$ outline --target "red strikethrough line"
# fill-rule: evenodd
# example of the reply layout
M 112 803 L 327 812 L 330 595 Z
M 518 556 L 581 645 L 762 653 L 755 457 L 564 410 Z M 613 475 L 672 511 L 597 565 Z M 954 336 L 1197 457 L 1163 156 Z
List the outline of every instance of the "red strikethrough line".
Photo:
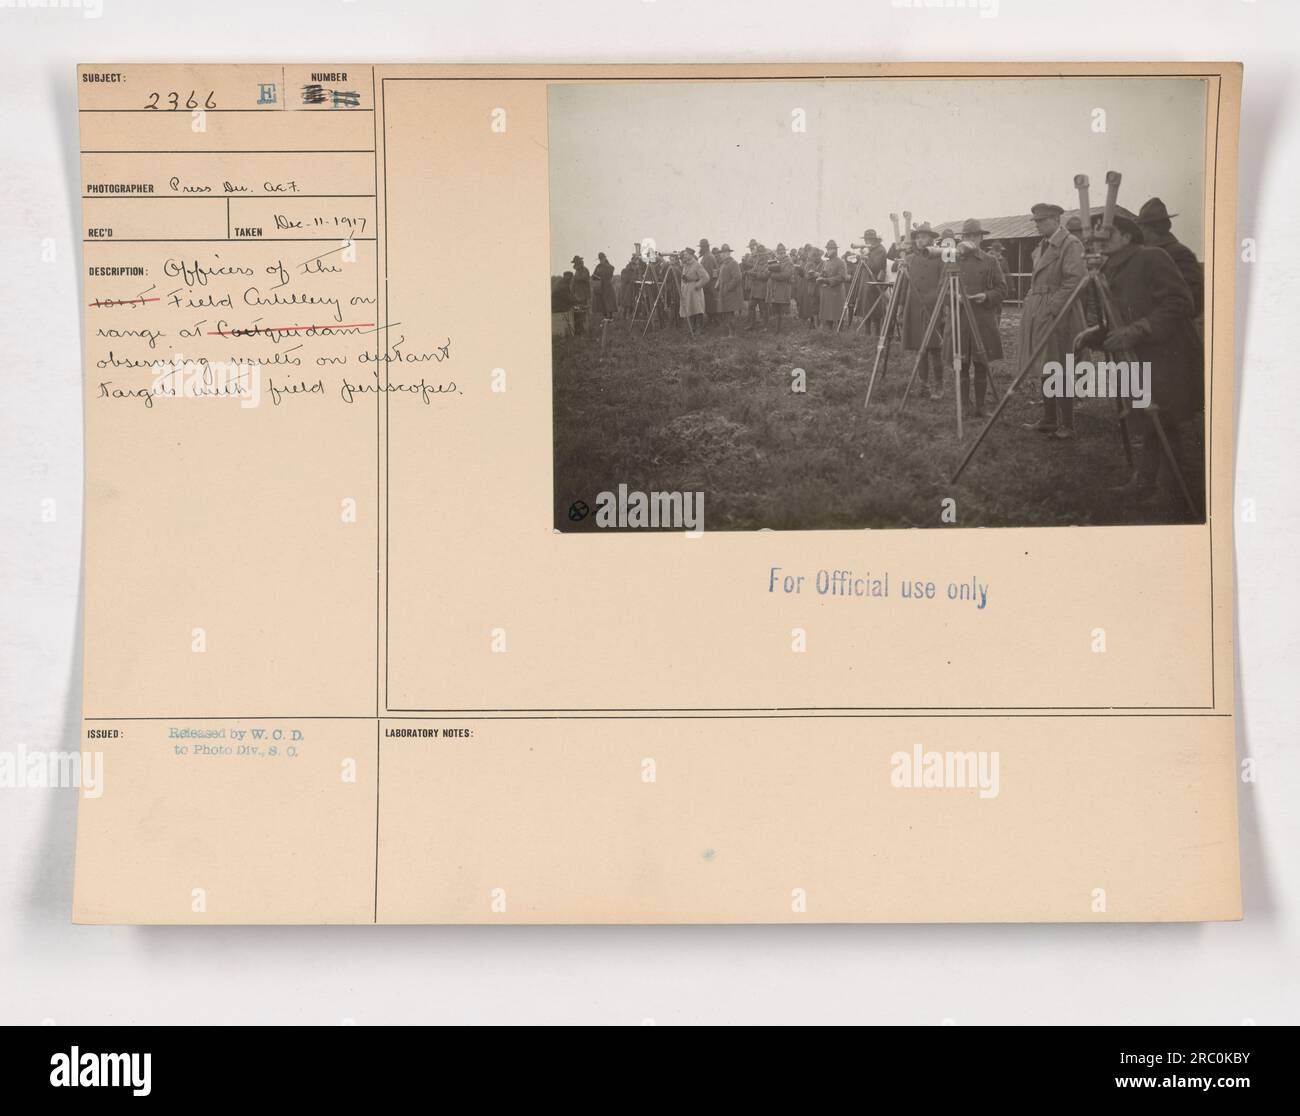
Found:
M 232 336 L 237 332 L 242 335 L 254 335 L 258 333 L 285 332 L 315 329 L 330 330 L 371 327 L 376 323 L 353 323 L 351 324 L 317 325 L 286 327 L 254 327 L 250 329 L 235 331 L 217 331 L 209 332 L 208 336 Z

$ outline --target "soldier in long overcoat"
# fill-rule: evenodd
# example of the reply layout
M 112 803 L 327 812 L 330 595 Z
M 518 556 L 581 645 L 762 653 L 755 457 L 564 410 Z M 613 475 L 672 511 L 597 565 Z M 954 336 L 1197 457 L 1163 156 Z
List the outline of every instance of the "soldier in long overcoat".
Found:
M 1084 317 L 1082 307 L 1077 299 L 1063 322 L 1053 331 L 1052 326 L 1076 288 L 1086 275 L 1082 243 L 1059 224 L 1063 208 L 1051 203 L 1038 203 L 1032 207 L 1031 214 L 1042 241 L 1033 251 L 1031 283 L 1023 304 L 1017 358 L 1023 370 L 1025 360 L 1033 356 L 1033 369 L 1046 379 L 1043 367 L 1050 363 L 1064 364 L 1075 338 L 1083 329 Z M 1054 398 L 1043 392 L 1043 418 L 1025 425 L 1039 432 L 1065 438 L 1074 437 L 1072 398 Z M 1035 354 L 1040 343 L 1044 349 Z
M 816 280 L 819 292 L 819 319 L 824 328 L 833 328 L 838 323 L 843 311 L 848 277 L 846 264 L 838 254 L 837 242 L 832 239 L 826 243 L 826 255 L 819 270 Z
M 816 280 L 820 270 L 820 250 L 815 248 L 810 244 L 805 244 L 796 271 L 800 281 L 796 291 L 797 306 L 799 317 L 808 323 L 810 328 L 814 328 L 819 308 L 820 297 Z
M 681 291 L 681 279 L 682 269 L 680 260 L 676 254 L 672 254 L 664 262 L 666 273 L 663 279 L 663 294 L 664 304 L 668 317 L 675 328 L 681 328 L 681 318 L 679 314 Z
M 763 245 L 758 244 L 751 254 L 748 304 L 749 330 L 754 331 L 766 314 L 766 308 L 768 281 L 768 261 L 770 254 Z
M 908 287 L 903 305 L 902 341 L 904 349 L 916 351 L 921 349 L 927 327 L 937 302 L 943 273 L 943 260 L 934 246 L 936 234 L 928 222 L 921 222 L 911 229 L 911 251 L 905 254 L 902 265 L 906 268 Z M 936 327 L 921 358 L 920 375 L 922 386 L 928 388 L 931 399 L 941 399 L 944 379 L 941 350 L 942 335 Z
M 728 335 L 733 337 L 736 317 L 743 309 L 743 279 L 739 264 L 733 259 L 731 247 L 725 242 L 717 251 L 720 263 L 717 277 L 718 313 Z
M 963 402 L 974 417 L 983 416 L 989 377 L 989 363 L 1004 357 L 1003 348 L 997 322 L 997 312 L 1006 295 L 1006 281 L 1001 268 L 995 258 L 980 247 L 985 232 L 974 218 L 964 221 L 958 246 L 957 266 L 962 290 L 967 297 L 983 352 L 982 356 L 976 350 L 967 319 L 963 318 L 959 329 Z M 972 368 L 974 382 L 972 395 Z
M 768 260 L 767 303 L 769 321 L 775 321 L 775 331 L 780 333 L 782 319 L 788 309 L 792 295 L 792 287 L 794 280 L 794 266 L 784 244 L 779 242 L 775 255 Z
M 699 243 L 699 262 L 706 271 L 709 277 L 704 287 L 705 312 L 710 323 L 716 321 L 718 312 L 717 289 L 716 278 L 719 266 L 719 261 L 711 249 L 707 239 L 701 239 Z
M 1154 429 L 1152 415 L 1157 413 L 1192 496 L 1203 506 L 1204 477 L 1199 448 L 1204 397 L 1203 348 L 1193 326 L 1195 308 L 1193 295 L 1172 259 L 1162 249 L 1142 246 L 1143 230 L 1134 222 L 1117 214 L 1110 230 L 1101 229 L 1104 239 L 1097 245 L 1106 258 L 1102 270 L 1123 326 L 1108 322 L 1108 332 L 1098 342 L 1110 359 L 1150 362 L 1150 407 L 1132 409 L 1143 440 L 1137 472 L 1121 490 L 1141 497 L 1154 493 L 1161 470 L 1167 468 L 1163 445 Z M 1096 318 L 1095 301 L 1089 305 L 1089 320 Z
M 683 248 L 682 255 L 683 259 L 680 283 L 680 295 L 679 316 L 687 319 L 692 326 L 703 324 L 705 312 L 704 286 L 709 280 L 709 274 L 696 257 L 693 248 Z
M 742 274 L 742 290 L 743 298 L 748 301 L 751 295 L 751 284 L 750 273 L 753 261 L 753 255 L 757 247 L 756 239 L 751 238 L 747 250 L 741 258 L 740 263 Z
M 591 297 L 591 276 L 581 256 L 575 256 L 572 261 L 573 267 L 573 277 L 570 283 L 570 292 L 574 305 L 575 332 L 582 334 L 588 333 L 588 314 Z
M 1169 214 L 1161 198 L 1153 197 L 1143 204 L 1136 220 L 1142 231 L 1144 246 L 1162 249 L 1171 257 L 1192 294 L 1197 317 L 1202 316 L 1204 305 L 1204 268 L 1190 248 L 1180 242 L 1172 233 L 1171 219 L 1178 214 Z
M 637 272 L 636 268 L 637 256 L 633 254 L 620 272 L 619 297 L 620 317 L 630 317 L 633 311 L 637 288 L 636 286 Z
M 883 285 L 886 275 L 888 253 L 875 229 L 869 227 L 862 236 L 866 246 L 859 301 L 862 313 L 866 319 L 863 331 L 878 333 L 883 320 L 889 290 Z
M 617 297 L 614 285 L 615 270 L 604 252 L 599 252 L 598 263 L 592 273 L 594 287 L 593 296 L 593 310 L 599 311 L 603 319 L 615 318 L 617 312 Z

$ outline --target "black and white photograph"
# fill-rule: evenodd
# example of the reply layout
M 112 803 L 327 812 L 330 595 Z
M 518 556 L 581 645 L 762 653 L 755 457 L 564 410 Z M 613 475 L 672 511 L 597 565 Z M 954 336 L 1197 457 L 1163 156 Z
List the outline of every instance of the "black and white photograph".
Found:
M 1193 78 L 1108 78 L 661 81 L 551 85 L 549 97 L 555 525 L 561 531 L 640 528 L 714 530 L 1121 525 L 1205 522 L 1205 82 Z

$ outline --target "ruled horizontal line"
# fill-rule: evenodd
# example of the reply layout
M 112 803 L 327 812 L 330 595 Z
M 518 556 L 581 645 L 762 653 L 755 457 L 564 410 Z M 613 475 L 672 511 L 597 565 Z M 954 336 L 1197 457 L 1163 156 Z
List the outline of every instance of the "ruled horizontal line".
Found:
M 83 155 L 92 154 L 116 155 L 121 154 L 177 155 L 192 154 L 271 154 L 275 155 L 296 154 L 322 154 L 375 153 L 375 149 L 290 149 L 277 148 L 273 149 L 84 149 L 79 152 Z
M 156 195 L 126 194 L 119 195 L 109 194 L 81 195 L 82 200 L 200 200 L 211 201 L 234 200 L 281 200 L 347 198 L 377 198 L 377 194 L 362 194 L 215 194 L 211 195 L 193 194 L 160 194 Z
M 350 237 L 342 235 L 334 237 L 299 237 L 277 238 L 255 237 L 229 237 L 195 238 L 182 237 L 166 238 L 121 238 L 117 237 L 99 238 L 83 238 L 83 244 L 140 243 L 224 242 L 237 243 L 296 243 L 325 242 L 336 243 L 343 240 L 349 240 L 355 243 L 375 243 L 376 237 Z

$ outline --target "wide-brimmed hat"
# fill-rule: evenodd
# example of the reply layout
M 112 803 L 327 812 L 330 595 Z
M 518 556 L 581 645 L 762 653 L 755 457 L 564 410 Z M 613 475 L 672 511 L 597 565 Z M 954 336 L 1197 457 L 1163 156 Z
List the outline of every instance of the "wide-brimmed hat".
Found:
M 1044 203 L 1040 202 L 1031 207 L 1031 214 L 1034 218 L 1055 217 L 1059 218 L 1065 211 L 1062 207 L 1053 203 Z
M 1145 241 L 1142 227 L 1133 219 L 1116 212 L 1111 219 L 1114 227 L 1128 234 L 1134 243 L 1141 244 Z M 1094 214 L 1090 221 L 1093 226 L 1100 226 L 1104 214 Z
M 709 242 L 706 238 L 701 238 L 699 242 L 699 246 L 705 248 L 709 247 Z
M 961 231 L 963 236 L 972 235 L 984 235 L 988 232 L 981 227 L 980 220 L 973 218 L 964 220 Z
M 719 252 L 731 254 L 732 250 L 730 245 L 724 242 L 717 250 Z
M 863 234 L 863 239 L 869 241 L 880 241 L 881 239 L 874 228 L 867 228 Z
M 909 235 L 913 238 L 919 235 L 928 235 L 936 238 L 939 234 L 934 230 L 928 222 L 923 222 L 913 226 Z
M 1163 201 L 1158 197 L 1154 197 L 1143 203 L 1136 220 L 1139 225 L 1150 224 L 1171 219 L 1179 214 L 1169 214 Z
M 838 250 L 838 245 L 834 239 L 829 239 L 825 245 L 826 249 L 834 249 Z
M 572 258 L 571 263 L 575 264 L 583 262 L 583 257 L 576 255 Z

